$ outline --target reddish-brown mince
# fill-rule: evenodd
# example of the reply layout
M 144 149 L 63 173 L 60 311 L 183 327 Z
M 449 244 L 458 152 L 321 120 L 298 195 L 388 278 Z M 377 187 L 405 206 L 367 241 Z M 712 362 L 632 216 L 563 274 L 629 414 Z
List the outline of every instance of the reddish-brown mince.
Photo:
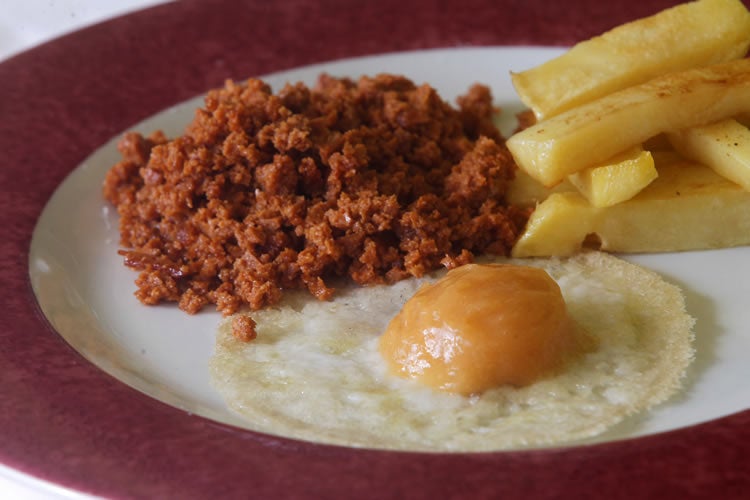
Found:
M 525 223 L 529 211 L 507 205 L 503 196 L 516 168 L 493 121 L 492 97 L 487 86 L 475 85 L 451 107 L 429 85 L 417 85 L 402 76 L 381 75 L 353 80 L 321 75 L 315 87 L 288 84 L 275 95 L 264 81 L 231 82 L 210 92 L 183 135 L 170 140 L 158 131 L 146 137 L 134 132 L 125 134 L 118 147 L 123 159 L 109 170 L 103 188 L 104 197 L 118 208 L 122 251 L 126 265 L 138 271 L 136 296 L 145 304 L 173 301 L 190 314 L 212 302 L 225 315 L 245 306 L 255 310 L 279 302 L 284 290 L 303 288 L 319 299 L 328 299 L 334 291 L 330 281 L 342 276 L 361 284 L 388 283 L 443 267 L 451 268 L 470 261 L 479 253 L 507 254 Z

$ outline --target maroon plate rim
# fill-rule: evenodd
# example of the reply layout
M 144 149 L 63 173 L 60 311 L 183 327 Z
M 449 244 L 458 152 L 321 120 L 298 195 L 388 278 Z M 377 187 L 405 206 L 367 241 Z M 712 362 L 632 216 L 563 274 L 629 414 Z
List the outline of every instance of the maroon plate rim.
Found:
M 589 446 L 520 452 L 467 454 L 407 453 L 348 449 L 269 437 L 191 415 L 143 395 L 96 368 L 65 343 L 40 313 L 28 277 L 29 244 L 36 220 L 59 183 L 97 147 L 147 116 L 222 84 L 226 78 L 243 78 L 340 58 L 441 47 L 521 45 L 568 45 L 621 23 L 673 5 L 675 1 L 578 0 L 574 2 L 464 0 L 458 1 L 384 0 L 355 3 L 344 0 L 269 2 L 262 0 L 183 0 L 134 13 L 73 33 L 0 63 L 0 214 L 4 236 L 0 242 L 0 303 L 5 304 L 0 322 L 0 464 L 82 493 L 108 497 L 192 498 L 253 496 L 263 498 L 396 497 L 425 498 L 550 497 L 599 498 L 606 492 L 617 495 L 680 495 L 690 497 L 737 497 L 750 488 L 750 411 L 654 436 Z

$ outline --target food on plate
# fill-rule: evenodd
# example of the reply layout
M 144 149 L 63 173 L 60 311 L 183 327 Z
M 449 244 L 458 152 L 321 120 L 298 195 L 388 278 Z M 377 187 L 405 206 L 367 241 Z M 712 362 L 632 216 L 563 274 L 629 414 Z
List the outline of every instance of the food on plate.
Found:
M 533 210 L 535 206 L 543 201 L 552 194 L 556 192 L 565 192 L 577 190 L 567 178 L 554 186 L 550 188 L 544 186 L 530 176 L 525 171 L 519 169 L 509 187 L 506 195 L 508 203 L 518 206 L 523 206 L 528 207 Z
M 718 121 L 750 110 L 750 59 L 740 59 L 707 67 L 662 74 L 646 82 L 604 96 L 537 123 L 508 138 L 507 145 L 519 167 L 545 186 L 552 186 L 571 174 L 606 161 L 625 150 L 659 134 Z
M 624 25 L 579 44 L 561 56 L 528 71 L 513 75 L 513 82 L 521 98 L 532 109 L 525 111 L 518 130 L 506 143 L 521 170 L 509 189 L 508 199 L 515 204 L 534 207 L 534 212 L 512 251 L 513 256 L 569 255 L 586 246 L 618 252 L 663 252 L 726 247 L 750 244 L 750 208 L 747 191 L 750 187 L 750 134 L 744 121 L 750 113 L 750 59 L 746 58 L 750 37 L 750 11 L 737 0 L 697 0 Z M 548 103 L 532 94 L 545 91 Z M 622 164 L 623 156 L 638 162 Z M 717 23 L 704 23 L 708 17 Z
M 585 349 L 552 370 L 517 386 L 503 384 L 467 394 L 436 389 L 392 373 L 379 348 L 380 336 L 390 321 L 423 284 L 436 282 L 445 272 L 404 280 L 388 286 L 345 287 L 330 301 L 314 301 L 300 293 L 287 295 L 280 304 L 252 313 L 258 337 L 245 343 L 232 335 L 232 318 L 225 318 L 219 330 L 215 354 L 210 363 L 212 382 L 232 410 L 245 417 L 246 426 L 257 431 L 288 437 L 349 446 L 432 451 L 480 451 L 534 447 L 576 442 L 599 435 L 626 417 L 661 402 L 677 391 L 692 356 L 692 318 L 687 314 L 681 290 L 650 271 L 602 252 L 582 252 L 572 257 L 516 260 L 501 258 L 482 260 L 481 264 L 523 265 L 544 269 L 560 288 L 568 315 L 592 340 Z M 476 287 L 468 292 L 463 304 L 468 308 L 475 297 L 495 294 L 495 290 Z M 474 337 L 477 342 L 487 342 L 490 335 Z
M 581 42 L 560 56 L 528 70 L 512 73 L 512 81 L 522 101 L 542 120 L 624 88 L 642 83 L 661 74 L 709 65 L 743 57 L 750 46 L 750 13 L 740 0 L 699 0 L 684 3 L 651 16 L 621 25 L 603 34 Z
M 521 115 L 519 130 L 506 141 L 494 125 L 490 89 L 476 84 L 452 108 L 428 84 L 418 86 L 404 77 L 384 74 L 355 81 L 322 75 L 315 88 L 289 84 L 276 94 L 262 81 L 253 79 L 212 91 L 183 136 L 126 134 L 120 147 L 124 159 L 108 172 L 103 195 L 118 208 L 125 265 L 139 271 L 137 297 L 148 305 L 170 300 L 192 314 L 211 302 L 224 314 L 210 366 L 212 384 L 253 430 L 294 438 L 359 447 L 438 451 L 486 451 L 579 442 L 600 435 L 628 416 L 665 401 L 678 390 L 693 356 L 692 325 L 681 291 L 652 272 L 591 248 L 623 252 L 669 251 L 750 244 L 750 193 L 711 169 L 671 152 L 717 134 L 696 127 L 750 112 L 750 59 L 741 59 L 750 45 L 750 14 L 737 0 L 700 0 L 615 29 L 538 68 L 512 75 L 515 86 L 532 111 Z M 709 12 L 717 19 L 710 31 L 701 29 Z M 724 140 L 712 155 L 725 154 L 730 140 Z
M 571 359 L 585 351 L 589 338 L 569 316 L 559 287 L 544 269 L 528 266 L 504 264 L 468 264 L 452 270 L 437 282 L 423 285 L 403 306 L 380 337 L 379 349 L 393 374 L 412 379 L 432 388 L 466 395 L 477 394 L 502 385 L 525 386 L 562 370 Z
M 629 199 L 651 183 L 658 175 L 651 152 L 643 149 L 642 145 L 637 145 L 613 157 L 604 165 L 588 168 L 570 175 L 568 179 L 585 198 L 595 207 L 604 207 L 613 205 Z
M 184 135 L 169 141 L 161 132 L 147 137 L 129 132 L 118 145 L 124 159 L 109 171 L 103 187 L 105 198 L 117 207 L 125 264 L 138 272 L 136 297 L 143 303 L 177 302 L 180 308 L 193 314 L 211 302 L 226 315 L 243 306 L 258 309 L 278 302 L 287 289 L 305 289 L 321 300 L 333 295 L 332 281 L 341 276 L 360 284 L 390 283 L 442 267 L 456 267 L 483 253 L 507 254 L 527 220 L 529 210 L 508 206 L 503 196 L 516 168 L 492 119 L 494 110 L 489 88 L 475 84 L 454 108 L 440 98 L 434 89 L 395 75 L 364 76 L 357 81 L 322 75 L 315 88 L 289 84 L 276 94 L 262 81 L 253 79 L 241 84 L 228 82 L 224 88 L 211 91 Z
M 747 126 L 733 119 L 728 119 L 700 127 L 696 127 L 670 132 L 668 138 L 676 150 L 685 157 L 713 168 L 717 173 L 738 184 L 750 192 L 750 131 Z
M 750 193 L 738 185 L 717 174 L 710 168 L 685 159 L 673 152 L 655 152 L 654 156 L 659 177 L 632 199 L 607 207 L 594 207 L 576 190 L 552 193 L 536 207 L 523 233 L 511 252 L 516 257 L 560 255 L 571 255 L 587 246 L 614 252 L 660 252 L 731 247 L 750 244 Z

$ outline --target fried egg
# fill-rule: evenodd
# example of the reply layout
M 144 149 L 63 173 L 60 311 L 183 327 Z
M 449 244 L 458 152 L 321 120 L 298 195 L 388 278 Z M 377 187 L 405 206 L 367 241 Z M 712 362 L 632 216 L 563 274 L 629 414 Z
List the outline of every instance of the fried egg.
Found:
M 341 288 L 332 302 L 315 301 L 304 295 L 290 295 L 280 306 L 252 313 L 258 338 L 245 343 L 232 336 L 231 317 L 224 320 L 218 328 L 216 349 L 210 363 L 211 381 L 232 410 L 243 417 L 249 429 L 278 436 L 344 446 L 402 450 L 466 452 L 517 449 L 573 443 L 602 433 L 631 415 L 649 409 L 679 391 L 686 369 L 693 357 L 693 318 L 687 314 L 682 290 L 651 271 L 605 253 L 591 251 L 570 258 L 492 259 L 493 263 L 529 266 L 545 271 L 558 285 L 570 317 L 592 340 L 591 345 L 553 372 L 522 384 L 503 384 L 476 391 L 447 391 L 394 372 L 379 343 L 389 324 L 423 285 L 435 284 L 445 273 L 441 272 L 391 285 Z M 490 288 L 477 293 L 494 294 Z

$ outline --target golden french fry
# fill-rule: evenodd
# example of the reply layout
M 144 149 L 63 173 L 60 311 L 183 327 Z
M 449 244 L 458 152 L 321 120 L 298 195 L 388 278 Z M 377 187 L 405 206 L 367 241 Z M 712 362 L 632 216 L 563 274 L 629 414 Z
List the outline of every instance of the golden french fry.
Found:
M 691 128 L 667 134 L 671 143 L 678 152 L 686 157 L 708 166 L 721 175 L 750 191 L 750 129 L 732 118 L 704 126 Z
M 538 123 L 510 137 L 506 143 L 519 166 L 532 177 L 546 186 L 553 186 L 571 174 L 605 161 L 614 155 L 661 133 L 702 125 L 730 117 L 742 112 L 750 112 L 750 59 L 742 59 L 707 67 L 662 75 L 646 82 L 608 95 Z
M 750 13 L 740 0 L 700 0 L 682 4 L 662 11 L 652 16 L 621 25 L 601 35 L 579 43 L 560 56 L 528 70 L 511 74 L 512 81 L 520 98 L 542 120 L 621 89 L 644 82 L 661 74 L 709 65 L 743 57 L 750 46 Z
M 532 178 L 522 170 L 518 169 L 506 193 L 506 201 L 510 204 L 525 207 L 532 207 L 545 200 L 551 194 L 555 192 L 563 192 L 574 191 L 575 189 L 569 181 L 565 180 L 552 188 L 547 188 Z
M 658 176 L 651 153 L 640 146 L 636 146 L 610 159 L 605 165 L 588 168 L 570 175 L 568 179 L 589 202 L 592 206 L 601 207 L 610 206 L 621 202 L 630 199 L 652 182 Z
M 572 255 L 593 241 L 602 250 L 628 253 L 678 251 L 729 247 L 750 244 L 750 193 L 706 167 L 680 158 L 676 154 L 657 157 L 658 178 L 632 199 L 609 207 L 594 207 L 577 192 L 553 193 L 533 211 L 525 230 L 512 250 L 513 257 Z

